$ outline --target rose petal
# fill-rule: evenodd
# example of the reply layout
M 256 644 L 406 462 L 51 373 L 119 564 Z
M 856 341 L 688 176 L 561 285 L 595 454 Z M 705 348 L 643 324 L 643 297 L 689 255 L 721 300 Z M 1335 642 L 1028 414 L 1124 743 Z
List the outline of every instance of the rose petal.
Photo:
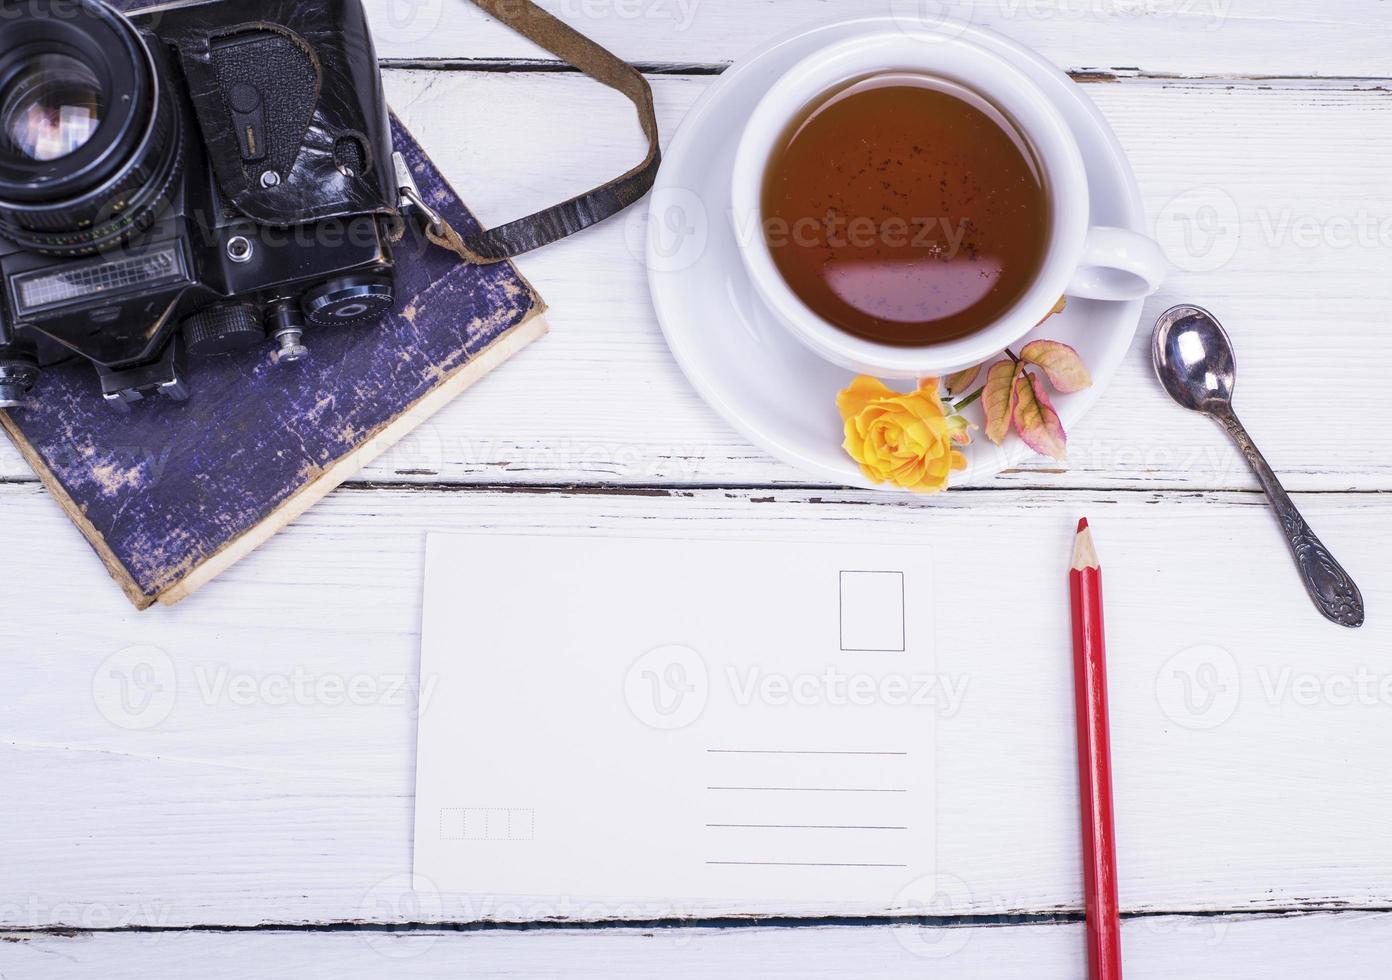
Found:
M 859 376 L 843 391 L 838 394 L 837 404 L 843 419 L 852 418 L 859 415 L 876 400 L 892 397 L 896 394 L 877 379 L 866 376 Z

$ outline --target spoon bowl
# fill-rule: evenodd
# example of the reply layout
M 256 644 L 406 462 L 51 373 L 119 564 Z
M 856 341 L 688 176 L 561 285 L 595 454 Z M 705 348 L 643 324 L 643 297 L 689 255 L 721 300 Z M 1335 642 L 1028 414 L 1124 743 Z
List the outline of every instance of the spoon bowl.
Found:
M 1185 305 L 1172 308 L 1159 319 L 1153 341 L 1153 359 L 1157 375 L 1171 397 L 1184 408 L 1210 415 L 1230 411 L 1236 378 L 1235 356 L 1228 334 L 1212 314 L 1200 307 Z

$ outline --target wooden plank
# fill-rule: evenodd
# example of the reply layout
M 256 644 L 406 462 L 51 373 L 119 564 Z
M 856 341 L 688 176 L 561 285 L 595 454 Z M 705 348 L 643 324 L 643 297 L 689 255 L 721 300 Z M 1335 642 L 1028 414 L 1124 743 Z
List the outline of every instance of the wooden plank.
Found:
M 1315 4 L 1292 0 L 872 0 L 542 0 L 542 5 L 632 61 L 676 63 L 728 63 L 769 40 L 796 29 L 831 20 L 888 15 L 907 25 L 939 24 L 945 15 L 999 31 L 1036 48 L 1061 65 L 1082 69 L 1126 68 L 1185 74 L 1355 76 L 1386 76 L 1386 51 L 1392 40 L 1392 17 L 1378 0 L 1344 0 Z M 381 56 L 388 59 L 487 59 L 544 58 L 548 55 L 458 0 L 368 0 Z
M 1146 308 L 1147 325 L 1172 302 L 1201 302 L 1219 313 L 1237 341 L 1241 365 L 1238 406 L 1262 447 L 1293 488 L 1307 490 L 1392 489 L 1392 428 L 1365 424 L 1379 415 L 1386 399 L 1381 365 L 1392 359 L 1383 295 L 1366 284 L 1382 280 L 1392 248 L 1392 186 L 1377 161 L 1392 152 L 1392 100 L 1376 85 L 1313 83 L 1266 85 L 1134 80 L 1086 88 L 1112 122 L 1135 164 L 1151 221 L 1172 255 L 1194 271 L 1180 272 Z M 638 212 L 521 260 L 520 268 L 548 299 L 553 334 L 428 423 L 363 474 L 369 481 L 681 484 L 807 483 L 805 474 L 766 458 L 704 405 L 674 365 L 654 318 L 642 268 L 628 242 L 641 238 L 645 216 Z M 603 181 L 643 154 L 631 107 L 620 97 L 578 78 L 559 75 L 390 72 L 389 96 L 462 195 L 489 223 L 506 220 Z M 1045 459 L 991 481 L 991 486 L 1254 488 L 1241 458 L 1216 428 L 1171 406 L 1152 378 L 1144 331 L 1104 399 L 1072 436 L 1072 460 L 1066 470 Z M 657 78 L 654 84 L 668 136 L 709 78 Z M 7 446 L 0 446 L 0 479 L 30 479 L 29 471 Z M 521 128 L 507 124 L 520 111 L 537 123 Z
M 1081 903 L 1071 687 L 1063 574 L 1076 518 L 1090 516 L 1107 570 L 1122 904 L 1134 912 L 1388 907 L 1392 842 L 1381 832 L 1392 788 L 1373 773 L 1392 748 L 1385 716 L 1392 698 L 1381 615 L 1392 606 L 1392 565 L 1383 545 L 1392 530 L 1392 509 L 1381 494 L 1302 496 L 1312 523 L 1364 588 L 1371 624 L 1357 634 L 1330 627 L 1309 606 L 1267 509 L 1255 494 L 959 492 L 932 504 L 868 493 L 769 490 L 584 492 L 342 490 L 188 603 L 136 615 L 109 585 L 77 533 L 37 485 L 0 486 L 7 553 L 25 557 L 0 586 L 0 646 L 7 654 L 4 738 L 6 870 L 0 882 L 0 927 L 294 923 L 583 919 L 888 913 L 917 907 L 745 906 L 582 896 L 516 898 L 409 894 L 415 706 L 434 680 L 417 678 L 420 583 L 424 532 L 504 531 L 921 542 L 940 569 L 938 672 L 960 695 L 942 699 L 938 752 L 940 913 L 1001 915 L 1079 910 Z
M 1374 163 L 1379 145 L 1392 151 L 1388 96 L 1377 88 L 1336 84 L 1265 87 L 1135 81 L 1086 89 L 1112 122 L 1135 165 L 1151 221 L 1172 256 L 1187 266 L 1146 306 L 1145 325 L 1173 302 L 1203 302 L 1221 316 L 1236 338 L 1242 369 L 1238 407 L 1282 474 L 1300 489 L 1392 488 L 1392 433 L 1361 424 L 1385 403 L 1379 366 L 1392 350 L 1381 295 L 1365 286 L 1382 275 L 1392 247 L 1392 187 Z M 644 217 L 635 215 L 523 260 L 520 267 L 551 297 L 555 334 L 473 400 L 447 415 L 370 475 L 381 480 L 754 484 L 808 481 L 800 471 L 770 461 L 706 408 L 675 367 L 653 319 L 643 271 L 629 244 L 641 236 Z M 500 181 L 494 160 L 501 149 L 475 139 L 437 149 L 443 166 L 488 218 L 503 220 L 556 195 L 578 189 L 642 152 L 623 101 L 561 76 L 411 76 L 393 94 L 419 132 L 449 131 L 431 122 L 476 84 L 494 93 L 479 104 L 506 108 L 528 98 L 576 106 L 587 132 L 569 139 L 562 112 L 534 131 L 525 159 L 543 159 L 560 146 L 581 170 L 558 184 L 555 175 L 527 169 Z M 1073 437 L 1072 459 L 1065 471 L 1043 459 L 991 485 L 1178 487 L 1253 487 L 1243 461 L 1215 428 L 1172 407 L 1152 378 L 1145 329 L 1106 396 Z M 655 82 L 668 133 L 709 80 L 660 78 Z M 1321 391 L 1319 412 L 1292 411 L 1289 392 Z M 1339 244 L 1349 222 L 1367 222 L 1372 238 Z M 1205 149 L 1201 154 L 1176 152 L 1175 132 Z M 1215 213 L 1212 244 L 1202 233 Z
M 1171 303 L 1201 301 L 1220 314 L 1236 338 L 1242 369 L 1238 407 L 1283 476 L 1299 489 L 1392 488 L 1392 430 L 1362 424 L 1386 403 L 1380 366 L 1392 352 L 1381 295 L 1365 285 L 1382 277 L 1392 246 L 1392 187 L 1376 163 L 1379 146 L 1392 153 L 1391 101 L 1379 88 L 1334 84 L 1267 87 L 1135 81 L 1088 87 L 1131 155 L 1154 227 L 1174 258 L 1186 266 L 1146 308 L 1146 325 Z M 652 316 L 643 271 L 629 244 L 642 236 L 641 213 L 523 260 L 521 268 L 552 297 L 554 336 L 403 448 L 368 474 L 376 480 L 685 483 L 807 482 L 798 470 L 769 461 L 702 404 L 673 364 Z M 490 220 L 504 220 L 562 193 L 580 189 L 642 153 L 625 104 L 581 82 L 557 76 L 412 75 L 392 77 L 392 94 L 419 133 L 440 133 L 441 164 Z M 991 485 L 1254 487 L 1241 459 L 1218 430 L 1170 405 L 1152 378 L 1145 329 L 1105 398 L 1073 436 L 1072 460 L 1065 471 L 1043 459 Z M 442 120 L 459 98 L 478 86 L 489 95 L 472 102 L 504 114 L 525 99 L 576 106 L 574 113 L 555 112 L 523 138 L 519 155 L 480 138 L 452 139 Z M 658 79 L 657 90 L 668 134 L 707 79 Z M 526 161 L 552 159 L 560 147 L 575 172 L 558 182 L 555 168 L 531 169 Z M 1295 410 L 1294 391 L 1311 391 L 1319 411 Z M 1205 151 L 1177 153 L 1176 132 Z M 1354 221 L 1368 230 L 1350 243 L 1340 237 Z M 497 160 L 503 156 L 520 164 L 502 176 Z M 477 130 L 498 132 L 488 116 Z M 586 119 L 583 135 L 567 117 Z
M 762 980 L 818 976 L 897 980 L 931 978 L 971 980 L 1075 980 L 1087 970 L 1080 924 L 1017 926 L 826 926 L 793 928 L 542 930 L 469 933 L 424 931 L 105 933 L 68 936 L 11 934 L 0 945 L 0 970 L 8 976 L 117 980 L 194 975 L 211 980 L 242 980 L 247 977 L 331 976 L 348 980 L 373 980 L 385 974 L 404 979 L 444 977 L 566 977 L 578 980 L 624 980 L 662 976 L 674 980 L 728 976 Z M 1376 976 L 1392 934 L 1392 916 L 1384 913 L 1244 918 L 1157 917 L 1123 923 L 1125 974 L 1133 980 L 1203 977 L 1207 980 L 1305 980 L 1313 976 L 1354 980 Z

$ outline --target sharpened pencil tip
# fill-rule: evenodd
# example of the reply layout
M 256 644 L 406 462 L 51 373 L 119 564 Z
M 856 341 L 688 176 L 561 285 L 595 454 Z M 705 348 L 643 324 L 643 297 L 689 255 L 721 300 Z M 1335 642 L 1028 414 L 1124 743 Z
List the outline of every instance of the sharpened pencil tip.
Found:
M 1083 519 L 1080 523 L 1078 531 L 1075 537 L 1072 566 L 1073 570 L 1081 570 L 1087 568 L 1100 568 L 1100 564 L 1094 547 L 1093 540 L 1087 520 Z

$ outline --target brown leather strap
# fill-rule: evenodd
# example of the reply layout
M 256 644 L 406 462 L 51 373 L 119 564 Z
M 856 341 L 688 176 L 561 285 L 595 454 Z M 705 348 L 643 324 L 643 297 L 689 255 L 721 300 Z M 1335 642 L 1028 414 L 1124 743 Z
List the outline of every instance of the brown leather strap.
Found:
M 635 104 L 649 147 L 645 159 L 635 168 L 594 190 L 554 206 L 496 228 L 465 237 L 459 234 L 444 221 L 426 232 L 434 243 L 455 251 L 468 262 L 483 264 L 499 262 L 564 238 L 619 213 L 643 197 L 652 186 L 660 163 L 659 133 L 650 85 L 640 72 L 529 0 L 470 0 L 479 8 L 592 78 L 624 94 Z

